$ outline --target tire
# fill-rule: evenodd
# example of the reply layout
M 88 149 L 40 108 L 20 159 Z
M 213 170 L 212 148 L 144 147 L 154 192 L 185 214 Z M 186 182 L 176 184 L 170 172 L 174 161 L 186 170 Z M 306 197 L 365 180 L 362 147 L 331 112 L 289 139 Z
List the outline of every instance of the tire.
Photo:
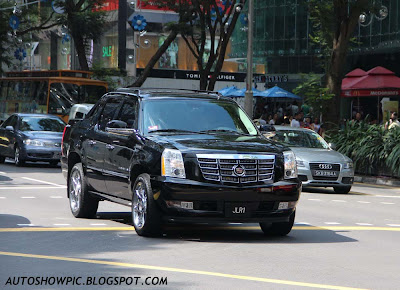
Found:
M 25 160 L 21 159 L 20 154 L 20 149 L 18 145 L 15 148 L 14 152 L 14 156 L 15 164 L 16 166 L 20 167 L 24 165 L 25 165 Z
M 335 193 L 340 194 L 348 194 L 350 191 L 352 186 L 346 186 L 344 187 L 333 187 L 333 188 L 335 192 Z
M 153 197 L 153 192 L 151 187 L 150 178 L 149 174 L 142 174 L 137 177 L 132 188 L 132 220 L 136 231 L 139 236 L 145 236 L 149 237 L 160 236 L 162 232 L 162 215 Z
M 99 200 L 88 193 L 88 187 L 86 183 L 82 165 L 81 163 L 76 163 L 73 167 L 69 176 L 68 191 L 71 213 L 77 218 L 91 218 L 95 216 L 97 211 Z
M 50 161 L 49 164 L 54 167 L 58 165 L 59 161 Z
M 287 222 L 267 223 L 260 223 L 260 226 L 265 235 L 272 236 L 285 236 L 290 233 L 294 224 L 295 218 L 295 210 L 291 215 L 289 221 Z

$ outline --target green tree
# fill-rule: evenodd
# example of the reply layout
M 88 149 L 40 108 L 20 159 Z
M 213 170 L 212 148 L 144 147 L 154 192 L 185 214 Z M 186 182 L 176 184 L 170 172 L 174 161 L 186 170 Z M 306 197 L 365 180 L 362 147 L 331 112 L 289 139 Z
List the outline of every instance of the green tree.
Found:
M 161 0 L 156 2 L 159 7 L 177 12 L 179 16 L 179 21 L 169 27 L 170 32 L 167 38 L 150 60 L 143 73 L 133 85 L 138 86 L 142 85 L 152 69 L 159 59 L 176 37 L 180 34 L 186 43 L 193 56 L 195 57 L 200 76 L 200 89 L 205 90 L 213 90 L 218 77 L 222 69 L 230 38 L 232 34 L 240 14 L 240 9 L 235 9 L 237 4 L 245 5 L 246 0 L 233 1 L 203 0 L 178 0 Z
M 63 8 L 65 12 L 57 17 L 57 23 L 66 27 L 73 40 L 78 57 L 79 65 L 82 70 L 89 70 L 89 66 L 86 54 L 90 40 L 96 41 L 100 38 L 105 28 L 105 12 L 97 9 L 103 5 L 104 0 L 78 0 L 80 1 L 72 0 L 57 0 L 56 3 L 58 6 Z
M 314 28 L 313 40 L 321 46 L 325 61 L 324 65 L 326 73 L 326 87 L 330 93 L 334 96 L 330 102 L 330 108 L 327 116 L 330 121 L 335 122 L 339 122 L 339 107 L 342 81 L 344 74 L 346 59 L 348 52 L 361 12 L 372 10 L 374 7 L 374 0 L 335 0 L 331 1 L 321 0 L 307 0 L 306 4 L 309 8 L 310 17 Z

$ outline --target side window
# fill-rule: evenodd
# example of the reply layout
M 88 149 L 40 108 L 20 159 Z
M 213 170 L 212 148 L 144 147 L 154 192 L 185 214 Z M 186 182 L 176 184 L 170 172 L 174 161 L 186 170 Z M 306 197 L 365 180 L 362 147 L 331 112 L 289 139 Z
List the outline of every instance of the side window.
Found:
M 133 101 L 131 100 L 124 103 L 120 111 L 120 113 L 118 119 L 126 123 L 127 123 L 127 128 L 137 128 L 137 101 Z
M 10 123 L 9 125 L 14 127 L 14 129 L 15 129 L 17 125 L 18 117 L 14 115 L 14 116 L 11 117 Z
M 106 126 L 109 121 L 113 120 L 117 112 L 117 110 L 120 104 L 120 100 L 115 98 L 110 98 L 105 105 L 98 121 L 98 129 L 102 130 L 104 131 Z
M 10 118 L 6 119 L 4 123 L 1 124 L 2 128 L 5 128 L 11 124 L 12 118 L 13 117 L 8 117 Z

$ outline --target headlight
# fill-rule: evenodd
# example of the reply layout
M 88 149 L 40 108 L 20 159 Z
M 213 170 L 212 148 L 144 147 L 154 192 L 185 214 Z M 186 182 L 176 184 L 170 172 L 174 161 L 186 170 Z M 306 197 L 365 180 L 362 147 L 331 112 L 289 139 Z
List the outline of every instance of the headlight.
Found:
M 297 168 L 298 167 L 305 167 L 304 162 L 301 160 L 296 159 Z
M 344 165 L 344 169 L 352 169 L 353 167 L 353 162 L 346 162 Z
M 23 143 L 27 145 L 34 146 L 44 146 L 44 142 L 43 142 L 39 140 L 36 140 L 27 139 L 23 140 Z
M 162 176 L 167 176 L 181 178 L 186 178 L 184 165 L 182 155 L 180 151 L 178 150 L 169 149 L 165 149 L 163 153 L 162 154 Z
M 284 177 L 285 179 L 296 178 L 298 177 L 297 167 L 296 163 L 296 159 L 294 153 L 291 151 L 286 151 L 282 154 L 284 154 Z

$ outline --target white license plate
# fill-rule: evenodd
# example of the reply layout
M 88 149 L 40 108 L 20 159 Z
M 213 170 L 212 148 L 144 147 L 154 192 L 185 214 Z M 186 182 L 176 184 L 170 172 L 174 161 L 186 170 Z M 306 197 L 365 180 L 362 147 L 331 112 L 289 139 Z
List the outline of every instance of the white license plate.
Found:
M 193 209 L 193 202 L 181 202 L 181 208 L 188 209 Z
M 322 176 L 335 177 L 337 176 L 337 172 L 335 171 L 327 171 L 315 170 L 314 172 L 314 176 Z

